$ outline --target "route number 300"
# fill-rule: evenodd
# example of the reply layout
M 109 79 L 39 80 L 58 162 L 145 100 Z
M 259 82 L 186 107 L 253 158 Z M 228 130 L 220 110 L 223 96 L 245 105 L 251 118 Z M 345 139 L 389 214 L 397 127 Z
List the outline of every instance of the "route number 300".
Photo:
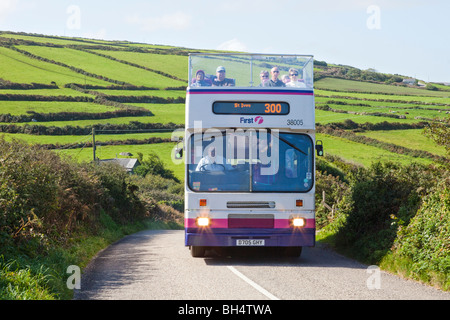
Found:
M 281 113 L 282 108 L 281 105 L 281 104 L 270 103 L 266 103 L 265 105 L 266 109 L 265 108 L 265 113 Z

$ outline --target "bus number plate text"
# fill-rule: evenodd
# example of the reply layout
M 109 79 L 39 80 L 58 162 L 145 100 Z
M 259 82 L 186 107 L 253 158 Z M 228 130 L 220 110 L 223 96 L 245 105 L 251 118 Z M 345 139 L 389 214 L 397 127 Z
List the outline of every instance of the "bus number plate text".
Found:
M 265 244 L 265 240 L 261 239 L 240 239 L 236 240 L 236 245 L 239 246 L 264 246 Z

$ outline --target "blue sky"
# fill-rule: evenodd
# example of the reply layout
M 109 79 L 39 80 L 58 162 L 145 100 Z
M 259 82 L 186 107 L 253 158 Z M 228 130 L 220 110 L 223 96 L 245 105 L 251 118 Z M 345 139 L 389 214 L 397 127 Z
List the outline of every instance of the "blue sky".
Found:
M 129 0 L 125 1 L 81 0 L 0 0 L 0 30 L 19 31 L 52 35 L 75 36 L 111 40 L 122 40 L 187 47 L 197 49 L 208 49 L 239 50 L 255 53 L 313 54 L 317 60 L 354 66 L 362 69 L 373 68 L 377 71 L 414 77 L 425 81 L 450 82 L 450 0 L 309 0 L 223 0 L 219 1 L 201 0 Z

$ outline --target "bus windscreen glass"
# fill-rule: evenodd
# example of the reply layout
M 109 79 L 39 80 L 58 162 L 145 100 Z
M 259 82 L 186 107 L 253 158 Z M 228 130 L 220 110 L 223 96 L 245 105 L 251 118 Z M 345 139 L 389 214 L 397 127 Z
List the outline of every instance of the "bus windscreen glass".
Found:
M 291 133 L 283 133 L 273 130 L 238 129 L 234 130 L 229 129 L 225 131 L 216 130 L 213 134 L 200 133 L 194 134 L 190 137 L 189 147 L 188 182 L 189 188 L 194 191 L 221 192 L 308 192 L 313 187 L 313 176 L 314 164 L 313 153 L 314 147 L 311 139 L 307 134 Z

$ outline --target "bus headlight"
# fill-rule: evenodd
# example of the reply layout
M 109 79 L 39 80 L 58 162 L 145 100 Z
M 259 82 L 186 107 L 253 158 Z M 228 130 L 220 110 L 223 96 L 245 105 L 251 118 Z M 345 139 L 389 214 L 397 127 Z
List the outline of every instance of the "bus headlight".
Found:
M 207 217 L 198 217 L 196 221 L 196 222 L 199 227 L 205 227 L 209 226 L 210 222 L 210 219 Z
M 304 227 L 306 224 L 306 220 L 303 218 L 292 218 L 291 221 L 291 225 L 294 227 Z

